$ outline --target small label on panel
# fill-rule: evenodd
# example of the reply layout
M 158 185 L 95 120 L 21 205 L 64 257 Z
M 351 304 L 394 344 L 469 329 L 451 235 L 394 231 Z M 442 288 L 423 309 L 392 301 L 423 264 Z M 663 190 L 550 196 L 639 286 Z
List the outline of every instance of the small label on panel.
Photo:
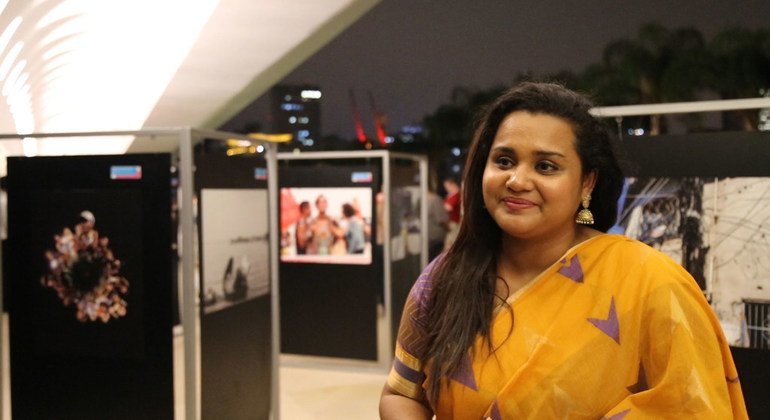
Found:
M 118 165 L 114 165 L 110 167 L 110 178 L 114 180 L 138 180 L 142 178 L 142 170 L 141 166 L 128 165 L 124 166 Z
M 369 171 L 365 171 L 363 172 L 353 172 L 351 175 L 351 181 L 354 183 L 371 183 L 373 180 L 373 173 Z
M 267 180 L 268 178 L 268 173 L 266 168 L 255 168 L 254 173 L 254 178 L 257 180 Z

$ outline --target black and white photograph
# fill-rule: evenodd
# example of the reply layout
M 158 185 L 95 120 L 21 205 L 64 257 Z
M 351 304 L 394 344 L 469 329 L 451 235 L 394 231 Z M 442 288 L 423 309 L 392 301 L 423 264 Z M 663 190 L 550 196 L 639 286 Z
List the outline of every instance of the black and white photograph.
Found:
M 202 303 L 205 313 L 211 313 L 245 301 L 265 295 L 269 292 L 269 247 L 268 194 L 267 190 L 255 189 L 202 189 L 201 196 L 202 262 Z
M 770 349 L 770 290 L 765 286 L 770 279 L 766 276 L 770 269 L 770 178 L 754 177 L 717 178 L 713 177 L 690 177 L 678 178 L 647 177 L 643 178 L 628 178 L 619 210 L 619 225 L 612 230 L 644 242 L 664 252 L 687 269 L 696 279 L 715 310 L 730 344 L 734 346 Z

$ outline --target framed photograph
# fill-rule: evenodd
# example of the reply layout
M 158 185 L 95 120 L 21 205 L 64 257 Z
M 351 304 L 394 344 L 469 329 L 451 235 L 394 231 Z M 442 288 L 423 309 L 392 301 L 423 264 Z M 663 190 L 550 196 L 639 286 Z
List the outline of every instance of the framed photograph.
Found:
M 770 349 L 770 287 L 766 287 L 770 279 L 770 201 L 770 177 L 647 177 L 627 178 L 623 196 L 620 201 L 618 224 L 612 230 L 641 241 L 663 252 L 682 265 L 695 278 L 717 314 L 730 344 L 736 346 Z
M 202 189 L 201 196 L 202 261 L 203 265 L 202 276 L 203 293 L 202 301 L 205 313 L 213 312 L 244 301 L 266 295 L 269 291 L 270 268 L 269 255 L 268 192 L 263 189 Z
M 373 213 L 372 212 L 372 189 L 368 187 L 303 187 L 301 188 L 282 188 L 280 193 L 281 261 L 291 263 L 311 263 L 367 265 L 372 263 L 371 237 Z

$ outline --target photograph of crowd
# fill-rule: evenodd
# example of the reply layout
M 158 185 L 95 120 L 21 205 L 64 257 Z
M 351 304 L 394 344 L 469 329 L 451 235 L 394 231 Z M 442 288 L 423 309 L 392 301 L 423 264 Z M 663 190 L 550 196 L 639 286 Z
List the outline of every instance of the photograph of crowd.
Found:
M 282 188 L 280 196 L 281 252 L 281 262 L 294 262 L 344 264 L 371 264 L 372 189 L 364 187 L 348 187 L 326 188 Z
M 109 238 L 95 229 L 96 221 L 95 215 L 90 210 L 84 210 L 79 214 L 80 220 L 73 228 L 65 227 L 59 233 L 54 235 L 54 248 L 45 251 L 48 268 L 40 280 L 43 286 L 54 290 L 65 307 L 75 307 L 75 318 L 81 322 L 99 321 L 106 323 L 112 319 L 120 318 L 127 314 L 128 304 L 125 298 L 129 291 L 129 281 L 120 272 L 122 263 L 111 251 Z
M 205 314 L 217 311 L 238 303 L 265 295 L 269 292 L 269 253 L 268 198 L 267 190 L 251 189 L 202 189 L 201 194 L 202 259 L 203 265 L 202 285 L 203 289 L 202 300 Z

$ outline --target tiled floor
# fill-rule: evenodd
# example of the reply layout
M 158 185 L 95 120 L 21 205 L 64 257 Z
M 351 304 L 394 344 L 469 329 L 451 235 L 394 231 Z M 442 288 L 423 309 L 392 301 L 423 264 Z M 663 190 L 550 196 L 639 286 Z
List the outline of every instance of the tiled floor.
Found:
M 280 390 L 280 419 L 285 420 L 333 420 L 349 418 L 358 420 L 379 419 L 378 406 L 379 396 L 387 374 L 383 368 L 367 365 L 358 366 L 339 363 L 315 363 L 311 360 L 282 355 L 279 372 Z M 1 400 L 0 420 L 10 420 L 10 408 L 7 347 L 3 344 L 2 361 L 2 384 L 3 394 Z M 3 316 L 1 325 L 4 335 L 0 341 L 7 344 L 7 317 Z M 178 414 L 182 414 L 179 408 L 184 406 L 180 398 L 183 394 L 178 387 L 176 394 L 177 400 L 176 405 Z M 175 348 L 181 348 L 180 335 L 175 340 Z M 176 373 L 181 367 L 181 360 L 177 359 L 175 365 Z M 177 414 L 178 420 L 183 417 Z
M 350 369 L 294 367 L 283 365 L 280 370 L 280 418 L 288 420 L 296 420 L 379 419 L 378 410 L 379 396 L 386 377 L 386 373 L 371 371 Z

